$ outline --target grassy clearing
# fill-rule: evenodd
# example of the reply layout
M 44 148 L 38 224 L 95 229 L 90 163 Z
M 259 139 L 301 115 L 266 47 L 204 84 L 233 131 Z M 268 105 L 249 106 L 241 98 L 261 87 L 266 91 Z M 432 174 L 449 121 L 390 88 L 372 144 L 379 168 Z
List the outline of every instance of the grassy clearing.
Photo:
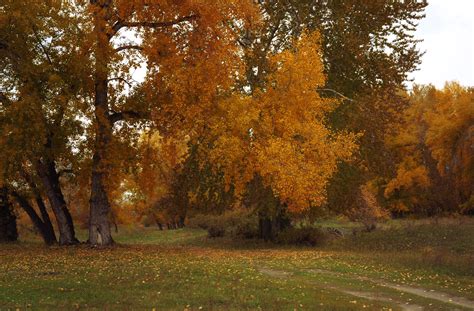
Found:
M 465 306 L 449 303 L 449 298 L 462 297 L 474 300 L 474 245 L 474 223 L 470 220 L 463 223 L 450 222 L 434 224 L 419 222 L 397 222 L 386 224 L 381 230 L 368 234 L 348 235 L 343 239 L 335 240 L 320 248 L 276 246 L 259 242 L 245 243 L 224 238 L 207 239 L 204 231 L 187 229 L 171 231 L 159 231 L 154 228 L 138 229 L 122 228 L 115 238 L 121 245 L 110 249 L 91 249 L 86 246 L 67 248 L 47 248 L 30 238 L 25 242 L 0 246 L 0 309 L 30 306 L 35 309 L 59 308 L 64 309 L 131 309 L 254 310 L 258 309 L 273 310 L 315 309 L 334 310 L 416 310 L 417 306 L 429 310 L 470 309 Z M 385 286 L 387 283 L 427 289 L 434 293 L 440 292 L 449 295 L 439 300 L 424 297 Z

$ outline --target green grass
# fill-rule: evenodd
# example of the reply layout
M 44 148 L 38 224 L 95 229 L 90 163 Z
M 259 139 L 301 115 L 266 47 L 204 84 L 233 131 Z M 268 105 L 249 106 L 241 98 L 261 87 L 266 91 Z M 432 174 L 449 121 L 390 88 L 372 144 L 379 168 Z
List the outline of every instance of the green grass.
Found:
M 474 222 L 469 220 L 464 223 L 448 222 L 440 224 L 417 222 L 393 222 L 372 233 L 347 234 L 345 238 L 333 241 L 319 248 L 278 246 L 261 242 L 235 241 L 227 238 L 207 239 L 205 231 L 189 229 L 162 231 L 152 228 L 121 228 L 115 238 L 119 245 L 113 248 L 93 249 L 84 245 L 69 248 L 45 247 L 31 237 L 21 243 L 0 245 L 0 310 L 30 307 L 34 309 L 100 309 L 123 310 L 133 309 L 210 310 L 320 310 L 399 310 L 403 304 L 422 306 L 427 310 L 463 310 L 463 307 L 403 292 L 380 285 L 384 282 L 428 289 L 474 300 L 474 260 Z M 354 224 L 348 224 L 348 233 Z

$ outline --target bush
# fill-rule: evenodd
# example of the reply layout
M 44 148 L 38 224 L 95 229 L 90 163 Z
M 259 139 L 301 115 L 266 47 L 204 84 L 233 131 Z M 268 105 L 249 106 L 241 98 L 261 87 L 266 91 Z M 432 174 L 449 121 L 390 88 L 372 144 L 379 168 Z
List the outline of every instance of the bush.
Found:
M 305 245 L 313 246 L 317 246 L 321 245 L 325 242 L 327 238 L 327 234 L 319 228 L 306 227 L 300 228 L 296 228 L 292 227 L 284 230 L 277 236 L 276 242 L 280 244 Z
M 207 229 L 208 233 L 208 237 L 213 238 L 219 237 L 223 237 L 225 234 L 225 229 L 222 227 L 218 225 L 212 225 Z
M 155 225 L 156 223 L 152 217 L 148 215 L 146 215 L 142 217 L 140 223 L 145 227 L 150 227 Z
M 214 222 L 214 219 L 215 215 L 196 214 L 192 217 L 188 218 L 186 221 L 186 226 L 190 228 L 207 230 L 209 228 L 210 224 Z
M 205 214 L 196 215 L 188 220 L 187 225 L 192 228 L 200 228 L 208 231 L 208 235 L 210 238 L 226 236 L 238 237 L 247 239 L 258 237 L 258 221 L 255 215 L 247 209 L 239 208 L 224 212 L 223 214 L 217 215 L 203 215 Z
M 356 200 L 354 208 L 347 212 L 347 216 L 348 216 L 350 220 L 361 223 L 364 225 L 366 231 L 370 232 L 376 229 L 378 222 L 386 220 L 389 218 L 389 213 L 379 205 L 375 196 L 368 186 L 366 185 L 360 187 L 359 195 Z

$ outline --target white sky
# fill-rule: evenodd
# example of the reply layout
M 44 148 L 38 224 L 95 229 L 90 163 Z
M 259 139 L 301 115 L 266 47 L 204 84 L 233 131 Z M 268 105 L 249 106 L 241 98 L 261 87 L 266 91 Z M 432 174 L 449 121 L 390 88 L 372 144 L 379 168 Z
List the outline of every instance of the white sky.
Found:
M 426 10 L 426 18 L 421 21 L 416 33 L 416 37 L 425 41 L 418 45 L 420 50 L 426 52 L 422 59 L 422 63 L 419 71 L 415 72 L 412 76 L 417 84 L 426 84 L 431 83 L 438 87 L 442 87 L 446 81 L 457 81 L 466 86 L 474 86 L 474 0 L 428 0 L 429 4 Z

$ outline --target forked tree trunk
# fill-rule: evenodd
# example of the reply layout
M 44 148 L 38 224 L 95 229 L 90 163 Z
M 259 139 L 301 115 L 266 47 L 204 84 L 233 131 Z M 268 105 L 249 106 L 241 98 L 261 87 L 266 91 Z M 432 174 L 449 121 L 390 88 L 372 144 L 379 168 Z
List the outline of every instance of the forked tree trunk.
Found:
M 110 44 L 107 34 L 107 6 L 104 4 L 101 8 L 98 6 L 94 16 L 96 39 L 96 45 L 95 84 L 95 138 L 91 182 L 90 212 L 89 227 L 89 243 L 93 245 L 112 245 L 114 242 L 112 238 L 109 220 L 110 204 L 107 194 L 105 184 L 107 176 L 107 168 L 108 164 L 106 155 L 112 138 L 112 129 L 113 125 L 109 115 L 108 100 L 108 68 L 109 56 L 108 56 Z M 90 1 L 95 5 L 98 1 Z
M 43 220 L 36 212 L 30 204 L 27 199 L 22 196 L 16 192 L 12 192 L 13 197 L 15 198 L 19 205 L 27 214 L 29 216 L 35 227 L 38 231 L 43 239 L 46 245 L 51 245 L 57 243 L 56 237 L 54 234 L 54 230 L 50 230 Z
M 72 218 L 67 207 L 60 185 L 59 179 L 59 175 L 56 171 L 54 161 L 44 160 L 42 161 L 38 161 L 37 166 L 37 170 L 43 185 L 47 197 L 54 214 L 56 218 L 59 232 L 59 245 L 71 245 L 76 244 L 79 242 L 76 238 Z
M 44 202 L 41 197 L 37 194 L 35 199 L 38 207 L 40 211 L 41 217 L 43 221 L 44 228 L 45 234 L 48 238 L 49 241 L 53 241 L 53 243 L 57 243 L 57 240 L 51 220 L 48 213 L 47 212 Z
M 40 212 L 42 223 L 43 221 L 45 234 L 49 240 L 54 241 L 54 243 L 57 243 L 57 240 L 55 232 L 45 204 L 41 194 L 37 186 L 31 177 L 25 172 L 21 172 L 24 178 L 29 185 L 32 191 L 37 205 Z

